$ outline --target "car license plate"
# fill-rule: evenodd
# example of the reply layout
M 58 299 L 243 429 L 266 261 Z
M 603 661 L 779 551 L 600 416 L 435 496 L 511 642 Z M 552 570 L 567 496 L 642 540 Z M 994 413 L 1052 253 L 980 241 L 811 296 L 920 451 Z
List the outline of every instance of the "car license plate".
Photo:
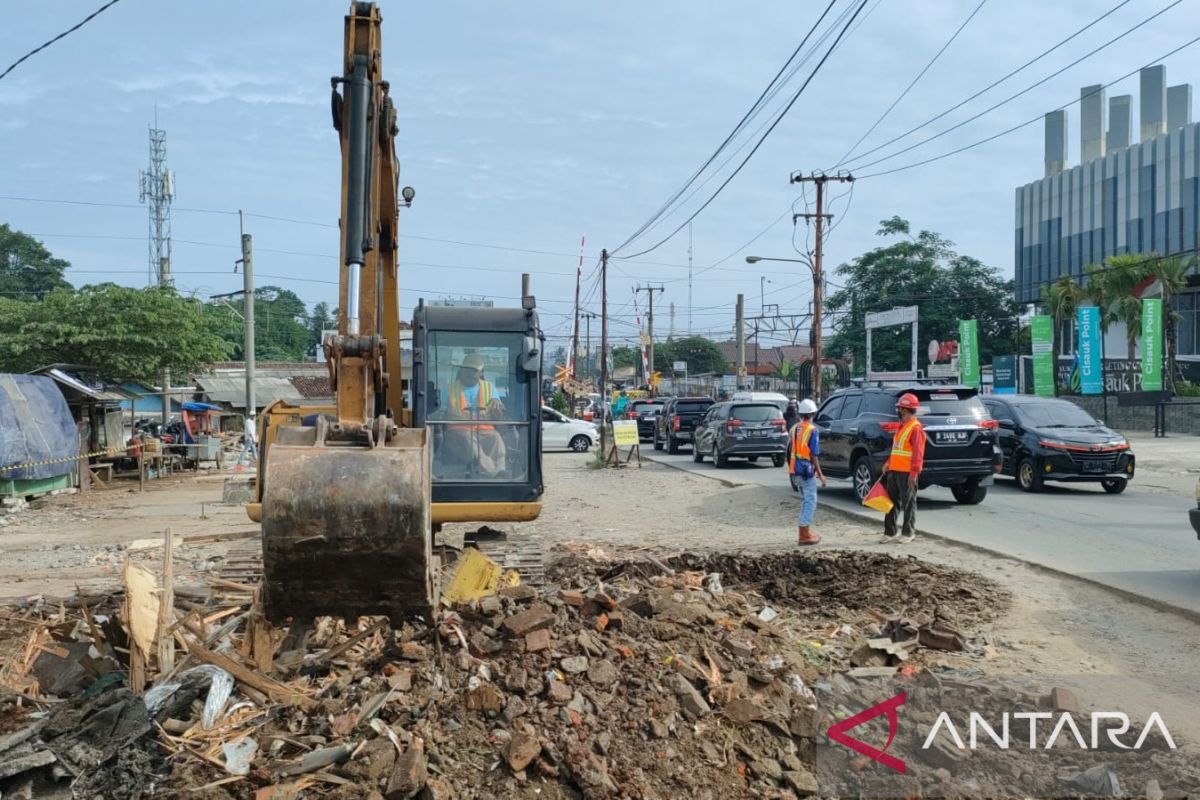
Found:
M 1103 473 L 1109 471 L 1109 466 L 1108 462 L 1099 461 L 1095 462 L 1083 462 L 1083 472 L 1094 473 Z
M 966 431 L 942 431 L 936 433 L 936 441 L 940 443 L 959 443 L 968 441 L 970 433 Z

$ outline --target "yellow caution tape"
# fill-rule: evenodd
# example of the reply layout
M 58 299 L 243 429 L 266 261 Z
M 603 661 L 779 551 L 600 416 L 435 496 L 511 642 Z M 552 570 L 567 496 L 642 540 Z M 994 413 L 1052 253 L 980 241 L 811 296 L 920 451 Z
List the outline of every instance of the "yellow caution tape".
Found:
M 69 456 L 22 463 L 0 467 L 0 473 L 11 471 L 15 471 L 32 467 L 60 463 L 74 462 L 81 459 L 119 454 L 135 447 L 137 445 L 130 445 Z M 165 446 L 173 448 L 184 447 L 196 448 L 203 445 L 197 444 L 173 443 Z

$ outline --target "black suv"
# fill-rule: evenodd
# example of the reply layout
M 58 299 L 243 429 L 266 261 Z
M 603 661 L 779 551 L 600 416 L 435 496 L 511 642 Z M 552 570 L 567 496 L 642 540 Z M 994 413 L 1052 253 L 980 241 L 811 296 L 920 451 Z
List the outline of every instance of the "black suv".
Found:
M 975 388 L 959 385 L 923 385 L 850 388 L 836 391 L 820 407 L 815 421 L 820 430 L 820 461 L 823 472 L 828 476 L 850 478 L 861 500 L 879 477 L 890 454 L 894 432 L 900 427 L 895 408 L 898 398 L 905 393 L 915 394 L 920 404 L 918 415 L 927 435 L 923 468 L 919 482 L 920 489 L 936 484 L 949 487 L 958 503 L 970 505 L 982 502 L 1001 463 L 1001 453 L 997 445 L 997 422 L 990 417 Z
M 1099 482 L 1109 494 L 1121 493 L 1135 473 L 1135 458 L 1125 437 L 1107 427 L 1070 401 L 1061 399 L 1014 395 L 991 395 L 983 400 L 991 415 L 999 423 L 999 443 L 1004 456 L 1003 473 L 1015 477 L 1020 488 L 1030 492 L 1041 491 L 1044 481 Z
M 715 402 L 712 398 L 702 397 L 668 398 L 656 420 L 654 435 L 654 450 L 662 450 L 664 445 L 669 453 L 674 454 L 678 452 L 681 443 L 692 443 L 693 432 L 698 422 Z
M 667 398 L 642 398 L 631 401 L 625 408 L 625 419 L 636 420 L 639 440 L 643 441 L 653 439 L 657 418 L 660 413 Z

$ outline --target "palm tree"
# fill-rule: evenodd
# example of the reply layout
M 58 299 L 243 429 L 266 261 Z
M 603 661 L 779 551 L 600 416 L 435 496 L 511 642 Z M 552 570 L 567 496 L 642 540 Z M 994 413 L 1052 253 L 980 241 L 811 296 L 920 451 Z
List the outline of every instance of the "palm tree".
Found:
M 1173 298 L 1187 286 L 1189 272 L 1196 266 L 1197 260 L 1196 256 L 1173 255 L 1154 259 L 1148 266 L 1148 272 L 1159 284 L 1163 304 L 1166 329 L 1167 388 L 1174 391 L 1176 374 L 1176 361 L 1177 331 L 1180 314 L 1174 307 Z
M 1063 275 L 1053 283 L 1042 288 L 1042 299 L 1041 304 L 1044 312 L 1049 314 L 1054 319 L 1053 338 L 1053 347 L 1056 366 L 1058 356 L 1061 351 L 1061 330 L 1065 321 L 1074 319 L 1078 307 L 1087 296 L 1083 288 L 1071 275 Z
M 1105 266 L 1102 282 L 1103 308 L 1107 309 L 1113 320 L 1122 322 L 1126 329 L 1128 358 L 1134 359 L 1136 343 L 1141 331 L 1142 313 L 1141 293 L 1151 276 L 1151 264 L 1158 259 L 1155 255 L 1127 254 L 1111 256 L 1104 261 Z

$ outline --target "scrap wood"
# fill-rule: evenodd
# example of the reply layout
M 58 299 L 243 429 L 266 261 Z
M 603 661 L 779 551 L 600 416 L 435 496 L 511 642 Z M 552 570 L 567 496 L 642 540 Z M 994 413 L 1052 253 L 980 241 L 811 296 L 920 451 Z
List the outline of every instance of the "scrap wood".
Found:
M 172 532 L 169 527 L 164 534 L 163 549 L 162 589 L 159 598 L 159 604 L 155 637 L 156 638 L 158 666 L 160 672 L 170 672 L 174 669 L 175 657 L 173 638 L 167 631 L 174 619 L 174 603 L 173 582 L 174 578 L 173 551 L 174 544 Z
M 256 591 L 257 587 L 253 585 L 235 582 L 215 577 L 210 579 L 210 583 L 215 587 L 229 589 L 248 594 L 252 594 Z
M 239 683 L 254 689 L 271 698 L 298 706 L 307 711 L 313 707 L 313 701 L 294 688 L 247 668 L 232 658 L 212 651 L 200 643 L 184 639 L 185 645 L 190 653 L 201 661 L 223 669 L 231 674 Z
M 342 655 L 356 645 L 378 632 L 390 626 L 390 620 L 383 619 L 361 631 L 345 641 L 327 650 L 313 659 L 313 664 L 327 663 Z

